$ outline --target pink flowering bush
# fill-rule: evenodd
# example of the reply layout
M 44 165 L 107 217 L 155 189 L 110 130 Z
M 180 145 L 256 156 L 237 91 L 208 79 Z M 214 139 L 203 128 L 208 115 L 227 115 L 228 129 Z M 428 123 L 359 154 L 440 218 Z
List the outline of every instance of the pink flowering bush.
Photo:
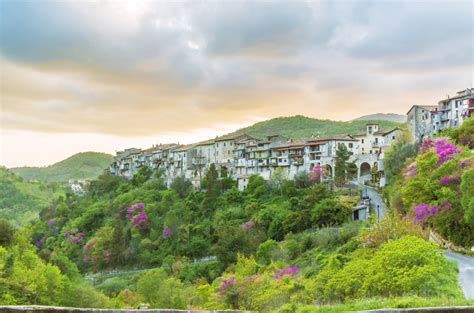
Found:
M 81 243 L 84 237 L 84 233 L 83 232 L 79 232 L 78 228 L 72 228 L 71 230 L 67 231 L 65 231 L 63 235 L 67 238 L 70 243 L 75 243 L 73 244 Z
M 287 266 L 283 268 L 276 271 L 273 277 L 273 279 L 277 279 L 277 280 L 282 278 L 285 276 L 291 276 L 295 275 L 298 271 L 298 269 L 297 267 L 292 265 L 293 266 Z
M 412 208 L 413 211 L 415 215 L 415 221 L 420 222 L 425 222 L 427 218 L 437 213 L 441 210 L 446 210 L 444 211 L 451 209 L 451 205 L 446 200 L 442 200 L 440 205 L 435 204 L 430 206 L 430 205 L 425 203 L 421 203 Z
M 167 238 L 170 237 L 172 232 L 170 227 L 166 226 L 163 229 L 162 233 L 163 237 Z
M 445 175 L 445 176 L 441 178 L 439 182 L 440 182 L 441 185 L 457 184 L 460 183 L 461 180 L 459 176 L 455 176 Z
M 316 164 L 308 175 L 310 180 L 316 183 L 320 183 L 322 180 L 324 172 L 323 169 L 320 164 Z
M 146 227 L 148 220 L 148 216 L 144 210 L 144 204 L 143 202 L 139 202 L 128 207 L 127 210 L 127 216 L 131 219 L 132 227 L 136 228 L 137 229 L 142 229 Z
M 233 276 L 228 277 L 230 278 L 224 278 L 223 277 L 222 282 L 219 287 L 218 286 L 219 291 L 223 291 L 232 286 L 235 284 L 235 277 Z
M 408 177 L 412 177 L 416 176 L 417 172 L 416 163 L 415 161 L 408 166 L 406 171 L 403 174 L 403 176 Z
M 254 225 L 254 224 L 253 220 L 249 220 L 248 222 L 242 224 L 241 223 L 239 227 L 244 230 L 248 230 L 252 228 Z

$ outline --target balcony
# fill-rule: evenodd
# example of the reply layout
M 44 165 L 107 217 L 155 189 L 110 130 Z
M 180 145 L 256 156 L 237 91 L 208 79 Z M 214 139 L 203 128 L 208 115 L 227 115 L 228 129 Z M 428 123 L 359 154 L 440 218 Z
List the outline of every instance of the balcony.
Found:
M 268 161 L 270 160 L 266 159 L 259 159 L 258 162 L 258 166 L 268 166 L 269 162 Z

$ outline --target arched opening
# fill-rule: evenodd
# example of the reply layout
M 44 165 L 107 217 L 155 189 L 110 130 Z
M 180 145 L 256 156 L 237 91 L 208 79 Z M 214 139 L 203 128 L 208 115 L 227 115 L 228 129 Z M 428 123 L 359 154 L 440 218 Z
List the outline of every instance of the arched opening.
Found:
M 328 164 L 327 163 L 324 167 L 324 176 L 327 177 L 333 177 L 333 171 L 332 167 Z
M 363 162 L 360 166 L 360 176 L 371 176 L 371 167 L 369 163 L 365 162 Z

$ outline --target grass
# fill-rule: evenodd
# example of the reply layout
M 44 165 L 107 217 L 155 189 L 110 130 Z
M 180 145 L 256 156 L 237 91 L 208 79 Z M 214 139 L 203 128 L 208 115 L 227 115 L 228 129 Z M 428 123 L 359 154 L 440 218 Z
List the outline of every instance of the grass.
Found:
M 431 307 L 462 306 L 474 306 L 474 299 L 454 298 L 426 298 L 415 296 L 407 296 L 405 297 L 360 299 L 356 301 L 342 304 L 326 305 L 321 306 L 313 305 L 304 305 L 293 307 L 291 305 L 287 305 L 288 308 L 284 307 L 279 312 L 301 312 L 326 312 L 328 313 L 345 312 L 378 309 L 397 308 L 408 308 Z

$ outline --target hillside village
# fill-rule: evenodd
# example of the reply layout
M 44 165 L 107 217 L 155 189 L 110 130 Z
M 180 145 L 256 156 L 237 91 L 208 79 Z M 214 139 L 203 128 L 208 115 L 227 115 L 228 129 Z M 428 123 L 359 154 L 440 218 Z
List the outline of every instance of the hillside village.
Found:
M 315 136 L 296 141 L 277 134 L 260 140 L 246 134 L 229 135 L 189 145 L 169 144 L 160 144 L 144 150 L 132 148 L 117 152 L 109 170 L 111 174 L 130 178 L 143 166 L 162 170 L 166 182 L 169 186 L 173 179 L 179 176 L 183 176 L 191 181 L 195 189 L 199 189 L 201 178 L 211 164 L 231 175 L 238 183 L 239 190 L 245 189 L 250 175 L 257 174 L 268 180 L 276 172 L 282 173 L 287 179 L 293 179 L 297 173 L 314 171 L 315 167 L 322 168 L 323 179 L 332 179 L 334 175 L 336 152 L 339 146 L 345 145 L 350 155 L 349 162 L 356 164 L 356 180 L 362 183 L 376 175 L 380 186 L 384 186 L 386 182 L 384 175 L 384 152 L 402 133 L 401 128 L 379 129 L 379 123 L 368 121 L 365 132 L 358 134 L 346 134 L 327 136 Z M 407 122 L 414 141 L 419 142 L 424 138 L 432 136 L 441 130 L 460 126 L 465 118 L 472 116 L 474 112 L 474 89 L 468 89 L 457 93 L 455 97 L 440 100 L 437 106 L 426 106 L 414 105 L 407 114 Z

